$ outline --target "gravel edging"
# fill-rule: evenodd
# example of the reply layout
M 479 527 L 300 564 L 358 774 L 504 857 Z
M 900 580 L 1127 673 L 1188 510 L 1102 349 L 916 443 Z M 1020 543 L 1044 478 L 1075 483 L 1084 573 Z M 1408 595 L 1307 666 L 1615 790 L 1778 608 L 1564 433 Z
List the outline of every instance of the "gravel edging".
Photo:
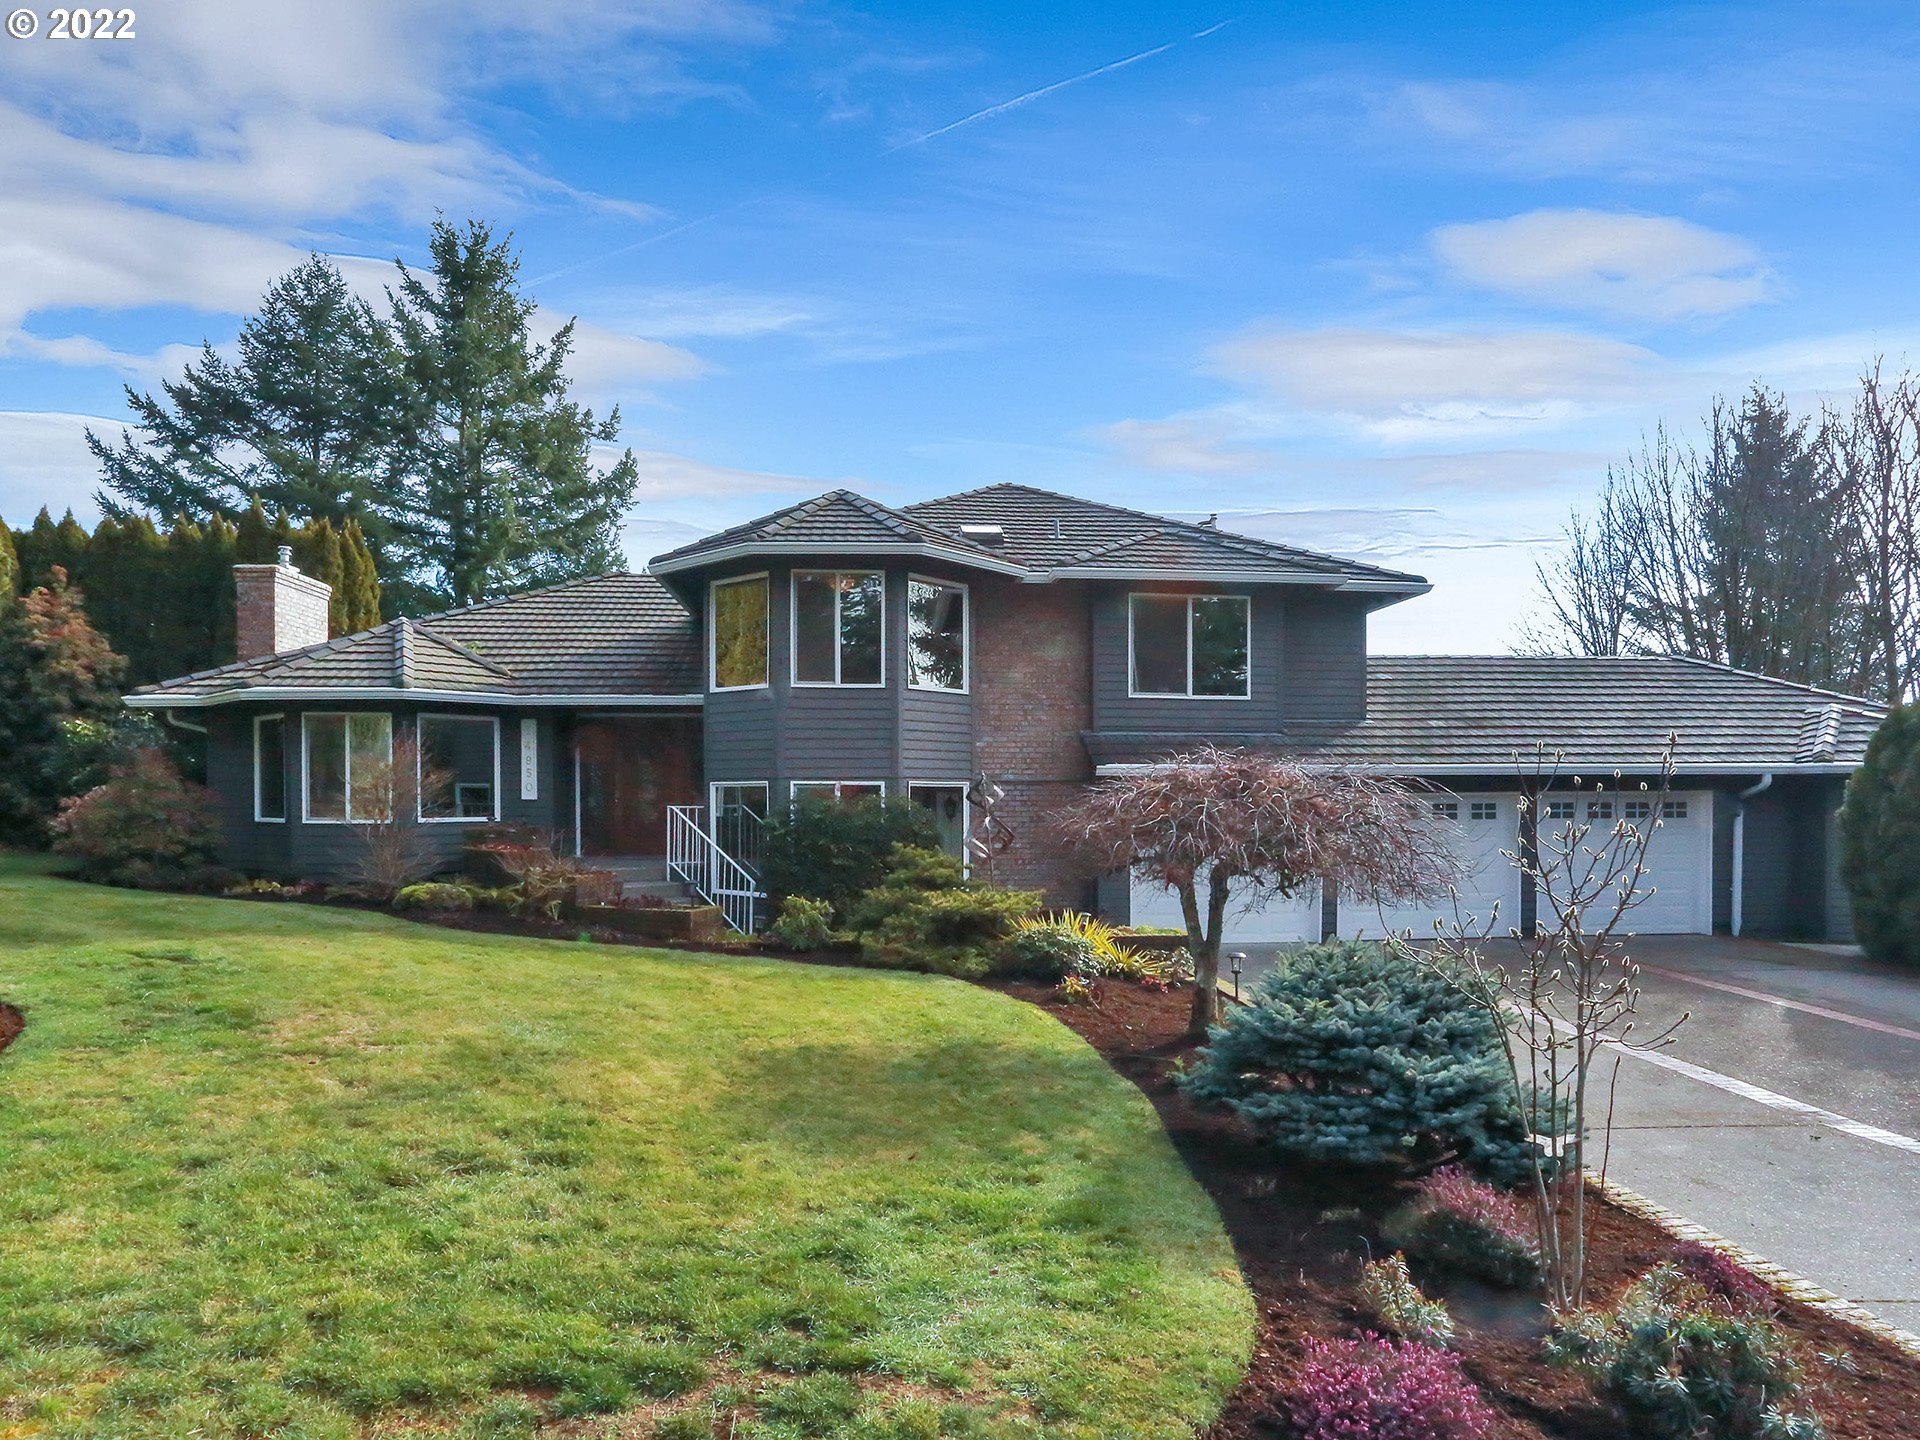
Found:
M 1890 1324 L 1862 1306 L 1838 1296 L 1815 1283 L 1613 1181 L 1589 1175 L 1589 1183 L 1612 1204 L 1668 1231 L 1677 1238 L 1705 1245 L 1725 1255 L 1791 1299 L 1832 1316 L 1920 1360 L 1920 1336 Z

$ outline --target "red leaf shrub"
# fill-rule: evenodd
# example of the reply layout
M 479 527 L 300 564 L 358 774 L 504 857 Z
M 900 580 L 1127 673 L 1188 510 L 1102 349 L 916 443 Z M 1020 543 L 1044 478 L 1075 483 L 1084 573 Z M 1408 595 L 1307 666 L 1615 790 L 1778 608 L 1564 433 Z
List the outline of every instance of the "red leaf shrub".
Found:
M 209 790 L 184 781 L 162 752 L 150 749 L 135 752 L 127 761 L 112 768 L 108 781 L 77 797 L 63 801 L 55 826 L 55 851 L 78 859 L 88 877 L 122 885 L 164 887 L 196 881 L 214 865 L 219 833 Z
M 1743 1310 L 1769 1310 L 1777 1307 L 1778 1298 L 1771 1288 L 1725 1254 L 1704 1244 L 1688 1241 L 1677 1245 L 1671 1258 L 1683 1274 L 1710 1293 Z
M 1431 1269 L 1476 1277 L 1498 1286 L 1517 1288 L 1535 1283 L 1539 1277 L 1535 1226 L 1511 1194 L 1478 1180 L 1460 1166 L 1449 1166 L 1425 1177 L 1415 1185 L 1415 1198 L 1388 1217 L 1384 1231 L 1410 1258 Z
M 1414 1187 L 1422 1201 L 1431 1206 L 1477 1222 L 1482 1227 L 1501 1238 L 1529 1247 L 1535 1242 L 1534 1226 L 1511 1194 L 1476 1178 L 1458 1165 L 1443 1168 L 1421 1179 Z
M 1482 1440 L 1493 1433 L 1496 1417 L 1452 1355 L 1421 1344 L 1396 1342 L 1369 1335 L 1359 1340 L 1305 1340 L 1306 1357 L 1286 1403 L 1300 1440 Z

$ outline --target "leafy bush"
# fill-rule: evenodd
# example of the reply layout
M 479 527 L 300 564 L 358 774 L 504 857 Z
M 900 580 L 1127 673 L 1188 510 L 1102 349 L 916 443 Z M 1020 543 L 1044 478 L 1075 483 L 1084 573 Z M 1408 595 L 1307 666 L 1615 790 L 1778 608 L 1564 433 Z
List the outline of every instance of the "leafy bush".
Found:
M 1501 1033 L 1494 1019 L 1423 958 L 1358 943 L 1335 941 L 1305 948 L 1257 982 L 1249 999 L 1216 1028 L 1183 1084 L 1196 1101 L 1233 1110 L 1279 1153 L 1291 1159 L 1368 1166 L 1400 1164 L 1426 1170 L 1458 1160 L 1504 1183 L 1530 1176 L 1534 1150 L 1508 1077 Z
M 209 791 L 183 781 L 169 760 L 158 750 L 144 750 L 113 767 L 107 782 L 63 803 L 55 823 L 55 850 L 80 860 L 82 871 L 91 878 L 121 885 L 161 887 L 186 883 L 201 878 L 215 862 L 219 834 Z
M 1451 1346 L 1456 1329 L 1445 1302 L 1425 1296 L 1412 1281 L 1404 1256 L 1397 1253 L 1382 1260 L 1364 1265 L 1358 1291 L 1362 1306 L 1384 1329 L 1403 1338 L 1443 1349 Z
M 1052 917 L 1030 917 L 1016 924 L 1004 947 L 1001 967 L 1009 973 L 1056 980 L 1071 976 L 1083 979 L 1095 978 L 1104 973 L 1103 959 L 1093 943 L 1084 936 L 1056 923 Z
M 1497 1417 L 1462 1371 L 1457 1357 L 1423 1344 L 1367 1337 L 1360 1340 L 1304 1341 L 1305 1359 L 1285 1402 L 1299 1440 L 1480 1440 L 1492 1434 Z
M 1839 820 L 1840 870 L 1851 898 L 1854 928 L 1866 953 L 1882 961 L 1920 967 L 1920 705 L 1893 710 L 1870 741 L 1862 764 L 1849 780 Z
M 817 797 L 802 799 L 784 813 L 776 811 L 766 822 L 761 863 L 761 881 L 776 902 L 796 894 L 828 901 L 837 917 L 846 917 L 862 894 L 886 881 L 896 849 L 903 846 L 932 850 L 940 843 L 935 819 L 925 808 L 906 799 L 867 799 L 846 803 Z
M 1449 1166 L 1419 1181 L 1415 1198 L 1388 1217 L 1384 1227 L 1389 1239 L 1422 1265 L 1477 1278 L 1499 1286 L 1514 1288 L 1532 1285 L 1540 1279 L 1534 1228 L 1511 1194 L 1476 1180 L 1461 1167 Z
M 832 908 L 828 902 L 791 894 L 782 900 L 778 917 L 767 927 L 766 938 L 787 949 L 798 952 L 811 952 L 826 948 L 832 943 L 833 933 L 831 922 Z
M 475 903 L 473 891 L 468 887 L 457 883 L 429 882 L 409 885 L 396 892 L 392 902 L 396 909 L 434 911 L 468 911 L 473 909 Z
M 1672 1264 L 1654 1269 L 1627 1288 L 1614 1307 L 1559 1314 L 1545 1350 L 1550 1361 L 1573 1368 L 1626 1416 L 1635 1434 L 1658 1440 L 1815 1440 L 1826 1432 L 1812 1413 L 1788 1408 L 1798 1399 L 1804 1377 L 1782 1333 L 1767 1318 L 1736 1314 Z
M 577 857 L 560 854 L 552 841 L 544 840 L 531 843 L 486 846 L 488 857 L 510 881 L 504 888 L 509 910 L 522 916 L 557 919 L 565 905 L 574 900 L 582 883 L 609 872 L 594 871 Z
M 969 884 L 964 878 L 960 860 L 935 849 L 901 845 L 894 850 L 885 882 L 866 891 L 852 907 L 848 925 L 860 938 L 862 960 L 871 965 L 926 971 L 977 980 L 991 973 L 1003 941 L 1016 923 L 1039 909 L 1040 892 L 998 890 Z

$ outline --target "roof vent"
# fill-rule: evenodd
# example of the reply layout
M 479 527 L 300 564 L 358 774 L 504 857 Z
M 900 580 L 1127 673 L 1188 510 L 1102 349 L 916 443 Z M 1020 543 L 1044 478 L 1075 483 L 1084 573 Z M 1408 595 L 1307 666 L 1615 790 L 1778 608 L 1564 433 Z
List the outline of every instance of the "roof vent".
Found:
M 1003 526 L 999 524 L 963 524 L 958 527 L 959 535 L 964 539 L 980 545 L 998 548 L 1005 545 L 1005 534 Z

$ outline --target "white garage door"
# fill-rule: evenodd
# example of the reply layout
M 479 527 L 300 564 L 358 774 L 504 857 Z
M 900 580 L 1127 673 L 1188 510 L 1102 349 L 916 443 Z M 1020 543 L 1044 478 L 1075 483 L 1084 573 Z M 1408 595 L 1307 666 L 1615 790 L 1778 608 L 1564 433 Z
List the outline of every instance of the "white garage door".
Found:
M 1433 825 L 1462 858 L 1464 873 L 1457 898 L 1416 905 L 1380 905 L 1343 898 L 1340 907 L 1340 934 L 1378 938 L 1388 933 L 1410 932 L 1414 940 L 1433 938 L 1436 920 L 1450 928 L 1456 919 L 1472 933 L 1492 927 L 1495 934 L 1504 934 L 1519 922 L 1520 873 L 1503 852 L 1518 850 L 1518 795 L 1510 793 L 1466 793 L 1436 797 L 1430 802 Z
M 1645 834 L 1658 810 L 1659 824 L 1648 841 L 1639 891 L 1645 897 L 1629 912 L 1624 928 L 1635 934 L 1704 934 L 1712 931 L 1712 860 L 1713 816 L 1711 792 L 1678 792 L 1665 797 L 1624 795 L 1578 800 L 1550 796 L 1542 805 L 1541 826 L 1543 835 L 1568 823 L 1577 802 L 1590 826 L 1586 844 L 1597 851 L 1606 845 L 1612 829 L 1624 819 Z M 1603 917 L 1594 917 L 1588 924 L 1600 924 Z
M 1224 924 L 1223 944 L 1250 944 L 1288 941 L 1318 941 L 1321 937 L 1321 904 L 1317 888 L 1309 894 L 1271 901 L 1264 909 L 1251 911 L 1230 903 Z M 1130 894 L 1130 919 L 1132 924 L 1185 929 L 1185 923 L 1176 893 L 1135 877 Z M 1205 904 L 1204 884 L 1199 891 L 1201 903 Z

